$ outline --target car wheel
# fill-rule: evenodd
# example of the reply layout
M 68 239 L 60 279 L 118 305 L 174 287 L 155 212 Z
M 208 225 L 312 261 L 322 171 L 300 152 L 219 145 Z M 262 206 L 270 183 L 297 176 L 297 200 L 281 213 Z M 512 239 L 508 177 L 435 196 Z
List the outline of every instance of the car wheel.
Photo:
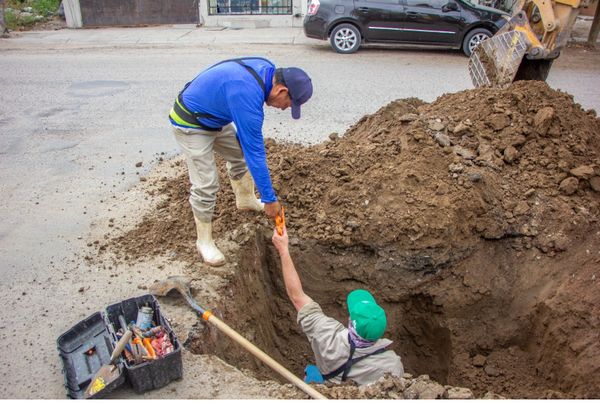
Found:
M 359 30 L 354 25 L 348 24 L 341 24 L 336 26 L 331 33 L 330 40 L 331 45 L 334 50 L 339 53 L 348 54 L 356 52 L 360 46 L 361 42 L 361 35 Z
M 470 57 L 473 51 L 477 45 L 492 36 L 492 34 L 489 30 L 482 28 L 476 28 L 469 32 L 465 37 L 463 43 L 462 49 L 466 56 Z

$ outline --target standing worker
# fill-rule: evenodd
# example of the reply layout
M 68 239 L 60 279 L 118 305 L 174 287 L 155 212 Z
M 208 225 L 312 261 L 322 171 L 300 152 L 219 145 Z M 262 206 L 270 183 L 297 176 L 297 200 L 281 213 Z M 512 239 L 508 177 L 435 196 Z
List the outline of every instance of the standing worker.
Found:
M 263 104 L 284 110 L 291 106 L 293 119 L 299 119 L 302 105 L 312 96 L 313 89 L 310 77 L 302 70 L 296 67 L 278 68 L 267 59 L 256 57 L 224 60 L 203 71 L 184 87 L 178 96 L 169 116 L 175 137 L 186 158 L 191 184 L 190 203 L 193 211 L 197 233 L 197 248 L 205 263 L 214 266 L 225 264 L 225 258 L 212 239 L 212 218 L 219 184 L 213 149 L 224 158 L 236 200 L 236 207 L 241 210 L 263 211 L 273 219 L 282 208 L 273 189 L 266 158 L 262 129 L 264 118 Z M 260 195 L 260 201 L 256 197 L 254 191 L 255 182 Z
M 392 350 L 388 349 L 392 341 L 382 338 L 387 326 L 387 319 L 384 309 L 377 304 L 371 293 L 362 289 L 354 290 L 347 295 L 347 306 L 349 314 L 348 329 L 338 321 L 325 315 L 320 306 L 304 293 L 301 282 L 289 252 L 287 231 L 285 227 L 281 236 L 275 229 L 272 240 L 280 255 L 283 278 L 287 294 L 297 311 L 297 321 L 310 342 L 316 361 L 317 366 L 309 365 L 306 369 L 306 382 L 321 382 L 328 380 L 334 383 L 339 383 L 350 379 L 362 386 L 376 381 L 387 373 L 400 377 L 405 373 L 400 357 Z

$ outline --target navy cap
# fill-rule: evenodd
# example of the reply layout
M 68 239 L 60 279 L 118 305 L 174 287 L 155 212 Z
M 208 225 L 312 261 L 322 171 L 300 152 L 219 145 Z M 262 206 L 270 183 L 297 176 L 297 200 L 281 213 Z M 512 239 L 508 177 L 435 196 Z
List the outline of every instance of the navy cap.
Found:
M 310 77 L 302 69 L 294 67 L 290 67 L 288 68 L 283 68 L 282 71 L 283 78 L 292 102 L 292 117 L 295 119 L 299 119 L 301 114 L 301 105 L 308 101 L 311 98 L 313 91 L 312 83 Z

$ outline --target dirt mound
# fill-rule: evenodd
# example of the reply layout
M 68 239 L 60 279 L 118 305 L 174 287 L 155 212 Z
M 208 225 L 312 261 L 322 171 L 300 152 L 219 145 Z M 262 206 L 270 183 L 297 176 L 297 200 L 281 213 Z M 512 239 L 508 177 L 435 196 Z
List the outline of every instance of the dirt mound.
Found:
M 396 377 L 388 375 L 383 377 L 378 381 L 367 386 L 358 386 L 350 382 L 339 385 L 330 384 L 314 386 L 317 390 L 330 399 L 409 399 L 472 399 L 476 397 L 471 390 L 464 388 L 460 388 L 449 386 L 443 386 L 430 379 L 428 375 L 422 375 L 415 379 L 408 373 L 401 377 Z M 284 398 L 302 398 L 301 393 L 296 390 L 283 391 Z M 489 392 L 478 398 L 485 399 L 502 399 L 505 397 Z
M 600 298 L 597 293 L 600 190 L 600 122 L 593 111 L 583 111 L 569 95 L 537 82 L 517 82 L 505 90 L 479 89 L 444 95 L 429 105 L 416 99 L 399 100 L 360 120 L 342 137 L 332 135 L 326 143 L 305 147 L 267 142 L 268 158 L 275 189 L 286 206 L 291 242 L 308 293 L 340 321 L 346 317 L 342 303 L 344 294 L 356 286 L 369 287 L 381 298 L 392 319 L 389 332 L 409 371 L 430 375 L 440 382 L 469 386 L 478 396 L 490 390 L 512 397 L 546 397 L 552 390 L 579 397 L 599 397 L 600 344 L 596 335 L 600 325 Z M 250 329 L 255 319 L 269 312 L 278 323 L 289 316 L 288 325 L 260 323 L 259 340 L 283 353 L 280 359 L 296 355 L 302 360 L 288 365 L 298 370 L 309 349 L 296 329 L 278 276 L 277 261 L 269 246 L 267 229 L 254 240 L 248 230 L 267 224 L 261 215 L 238 212 L 223 170 L 214 223 L 215 234 L 250 246 L 240 253 L 240 272 L 255 271 L 254 280 L 238 279 L 224 304 L 226 313 L 238 313 L 234 323 L 243 329 Z M 191 262 L 197 261 L 193 221 L 187 200 L 189 186 L 183 164 L 179 178 L 164 178 L 152 195 L 162 198 L 156 211 L 124 236 L 112 240 L 110 246 L 120 260 L 139 259 L 149 255 L 165 255 Z M 265 297 L 255 310 L 239 310 L 255 304 L 259 294 Z M 290 333 L 289 341 L 281 339 L 282 333 Z M 298 345 L 298 352 L 282 352 Z

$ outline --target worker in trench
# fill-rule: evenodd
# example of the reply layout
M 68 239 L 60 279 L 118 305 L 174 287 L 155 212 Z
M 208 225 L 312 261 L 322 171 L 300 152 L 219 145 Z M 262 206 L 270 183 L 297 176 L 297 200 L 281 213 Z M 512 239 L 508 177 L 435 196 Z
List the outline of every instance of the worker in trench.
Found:
M 214 242 L 212 234 L 212 218 L 219 186 L 218 175 L 213 150 L 224 158 L 236 201 L 237 208 L 243 210 L 263 211 L 273 219 L 281 210 L 281 205 L 273 189 L 267 162 L 262 130 L 264 118 L 263 104 L 283 110 L 291 107 L 293 119 L 300 119 L 301 106 L 311 98 L 313 90 L 311 79 L 302 69 L 294 67 L 278 68 L 266 58 L 249 57 L 223 61 L 203 71 L 183 88 L 176 100 L 169 116 L 175 138 L 186 158 L 191 186 L 189 199 L 193 212 L 197 233 L 197 248 L 206 265 L 218 266 L 225 263 L 225 258 Z M 261 198 L 255 196 L 255 182 Z
M 377 304 L 371 293 L 363 289 L 355 289 L 347 295 L 347 305 L 349 316 L 348 328 L 338 321 L 324 314 L 319 304 L 306 295 L 290 254 L 287 231 L 284 226 L 281 236 L 275 229 L 272 241 L 280 256 L 283 279 L 288 297 L 298 312 L 297 321 L 310 342 L 316 361 L 316 366 L 308 365 L 305 370 L 305 381 L 320 383 L 328 380 L 334 383 L 339 383 L 350 379 L 361 385 L 375 382 L 385 374 L 401 377 L 404 371 L 400 356 L 390 349 L 391 340 L 382 338 L 387 326 L 387 320 L 385 310 Z

